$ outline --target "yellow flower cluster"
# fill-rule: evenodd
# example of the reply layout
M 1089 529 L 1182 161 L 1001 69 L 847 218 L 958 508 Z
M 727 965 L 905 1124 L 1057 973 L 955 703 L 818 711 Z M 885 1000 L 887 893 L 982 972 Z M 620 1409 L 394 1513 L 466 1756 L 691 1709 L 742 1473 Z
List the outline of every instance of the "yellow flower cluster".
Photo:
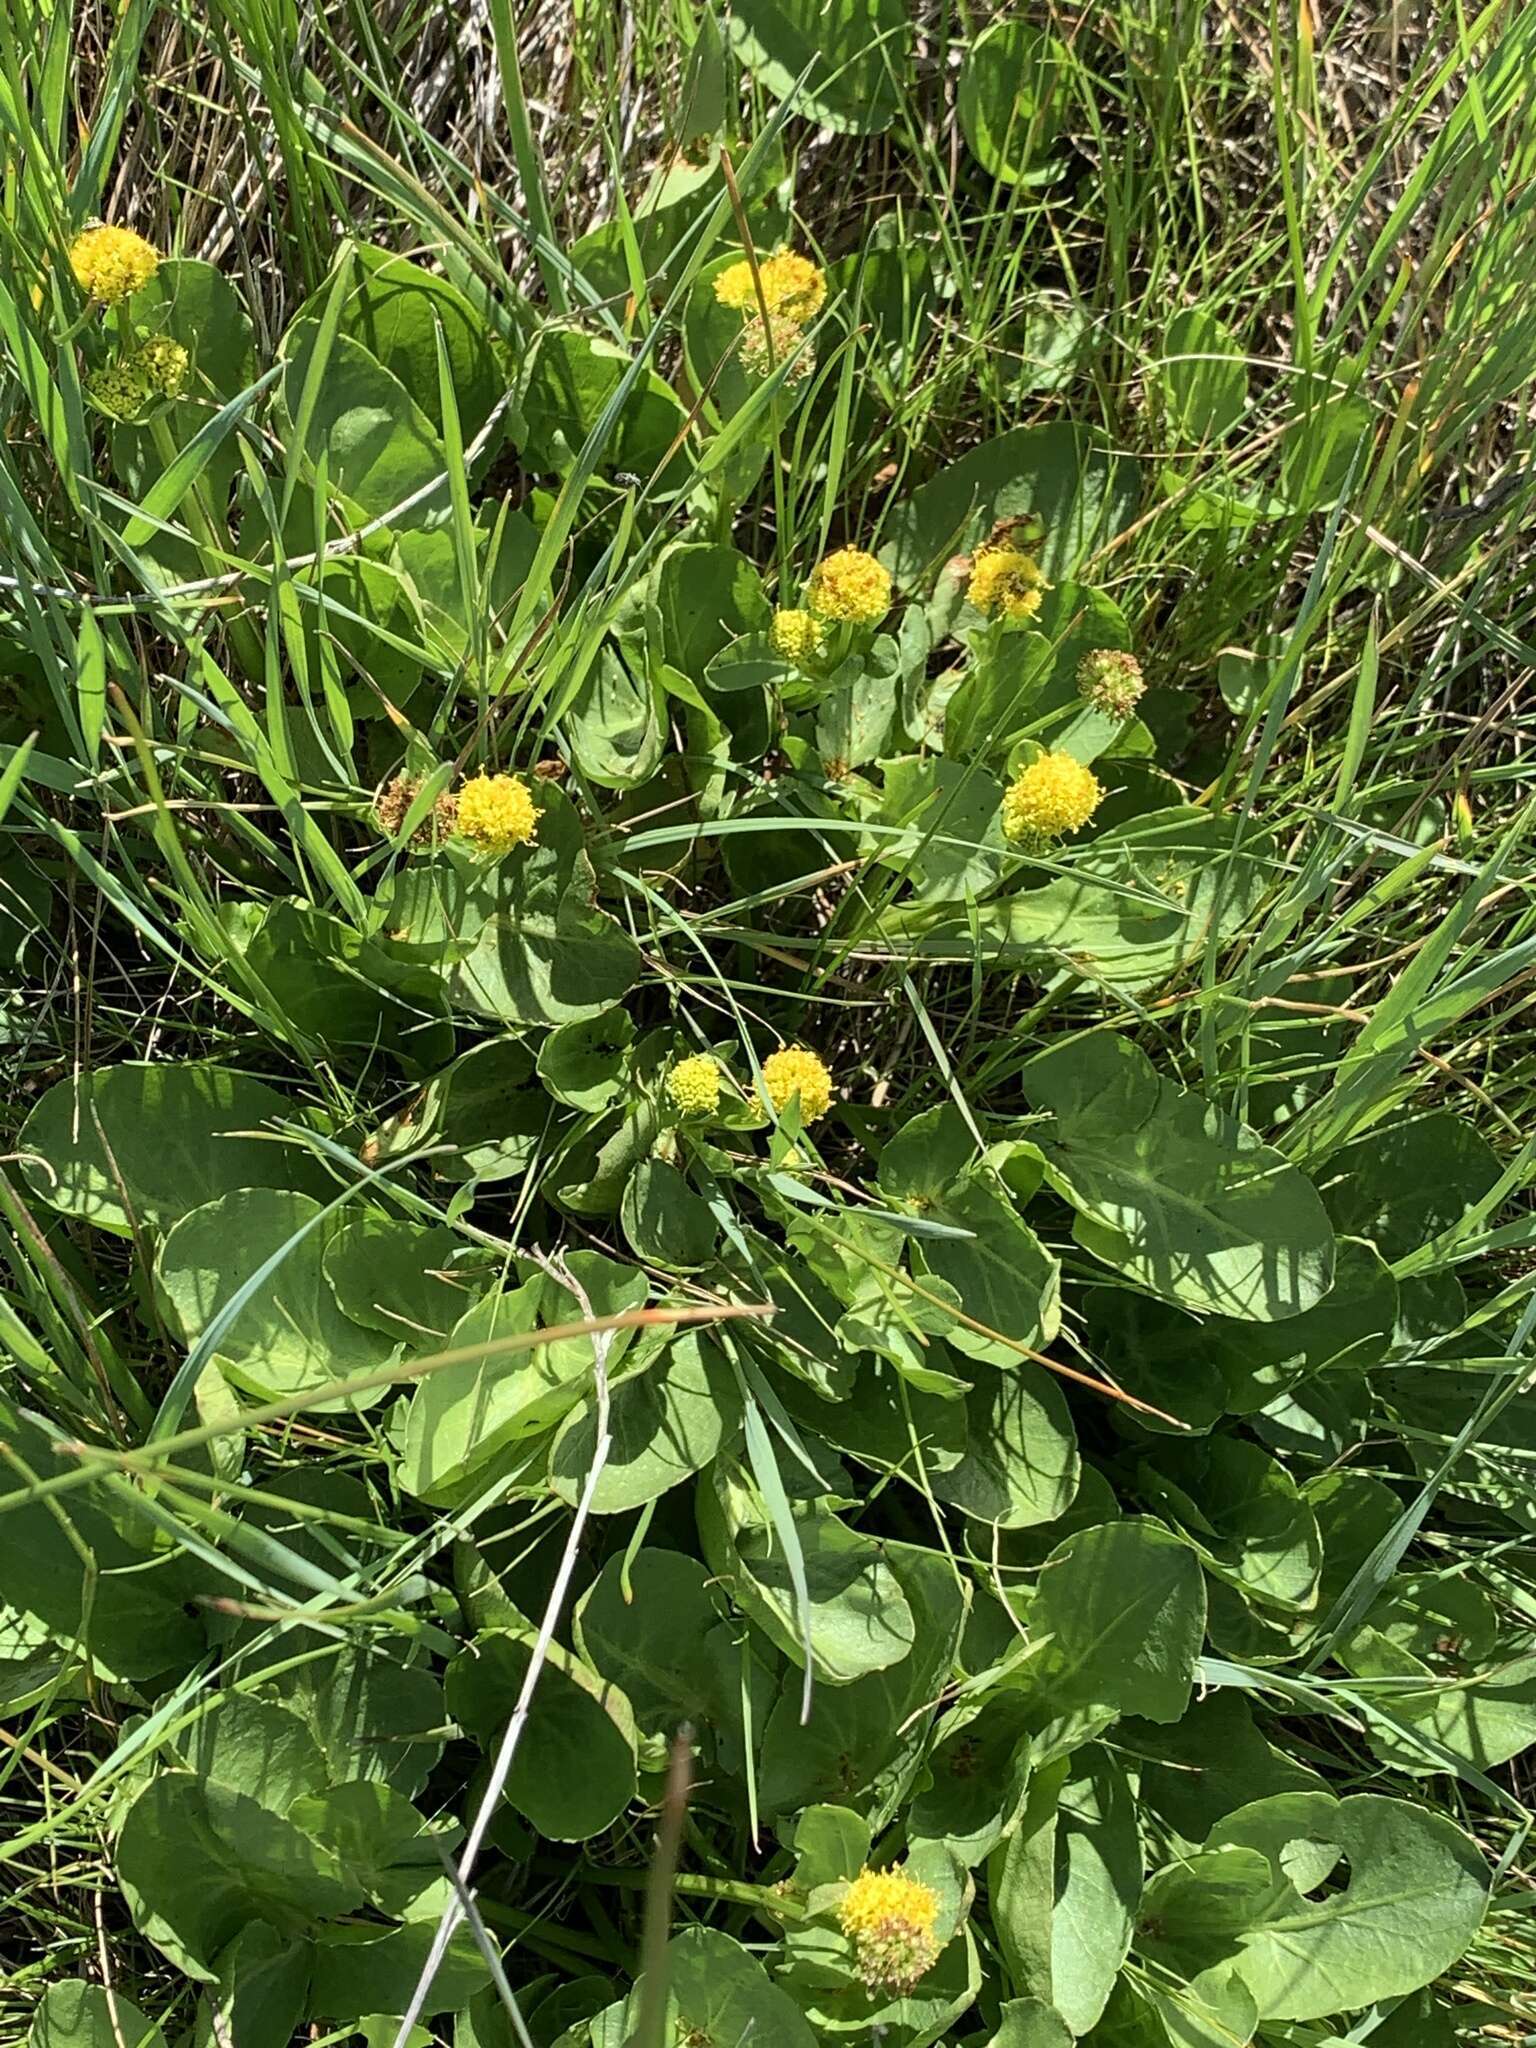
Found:
M 1022 770 L 1005 792 L 1002 801 L 1002 828 L 1009 841 L 1027 843 L 1045 841 L 1076 832 L 1090 820 L 1102 800 L 1105 791 L 1093 772 L 1065 751 L 1047 751 Z
M 802 1048 L 786 1048 L 772 1054 L 762 1063 L 763 1084 L 776 1115 L 782 1113 L 793 1098 L 798 1097 L 801 1120 L 808 1124 L 821 1118 L 830 1106 L 832 1095 L 832 1077 L 827 1067 L 816 1055 Z
M 1009 546 L 985 545 L 975 552 L 967 588 L 968 601 L 985 617 L 1021 621 L 1034 616 L 1040 609 L 1043 593 L 1050 587 L 1037 561 Z
M 802 666 L 819 656 L 823 647 L 824 635 L 818 620 L 808 610 L 791 608 L 776 611 L 770 625 L 769 638 L 774 651 L 786 660 Z
M 720 1064 L 711 1054 L 697 1054 L 677 1062 L 666 1076 L 666 1090 L 675 1112 L 683 1117 L 713 1115 L 718 1111 L 721 1092 Z
M 803 329 L 799 321 L 787 314 L 770 313 L 766 326 L 760 314 L 755 314 L 745 322 L 737 352 L 744 368 L 755 376 L 764 377 L 787 364 L 787 381 L 792 384 L 801 382 L 811 374 L 815 363 L 814 351 L 802 345 Z
M 1092 651 L 1084 655 L 1076 671 L 1078 690 L 1084 700 L 1109 716 L 1120 719 L 1129 717 L 1145 691 L 1145 678 L 1137 658 L 1129 652 L 1105 649 Z
M 935 1933 L 939 1899 L 931 1888 L 897 1868 L 873 1871 L 866 1866 L 849 1886 L 839 1909 L 840 1926 L 854 1947 L 858 1975 L 872 1993 L 905 1995 L 937 1961 L 939 1946 Z
M 98 408 L 118 419 L 133 419 L 155 398 L 175 399 L 184 387 L 189 360 L 186 348 L 168 336 L 157 336 L 92 373 L 87 381 L 87 394 Z
M 78 283 L 91 299 L 106 307 L 116 306 L 141 288 L 155 274 L 161 260 L 158 250 L 135 231 L 103 225 L 87 229 L 74 239 L 69 252 L 70 266 Z
M 803 326 L 821 309 L 826 297 L 826 275 L 810 259 L 791 251 L 781 251 L 760 262 L 755 283 L 752 264 L 745 258 L 727 267 L 716 279 L 714 289 L 718 303 L 744 313 L 760 312 L 764 305 L 770 315 L 782 315 Z
M 491 856 L 501 856 L 536 839 L 538 818 L 531 794 L 521 778 L 504 774 L 480 774 L 465 784 L 458 794 L 457 831 L 480 851 Z
M 888 571 L 870 554 L 855 547 L 845 547 L 824 558 L 812 572 L 807 588 L 806 601 L 811 612 L 822 621 L 863 626 L 877 624 L 889 610 L 892 599 L 892 580 Z

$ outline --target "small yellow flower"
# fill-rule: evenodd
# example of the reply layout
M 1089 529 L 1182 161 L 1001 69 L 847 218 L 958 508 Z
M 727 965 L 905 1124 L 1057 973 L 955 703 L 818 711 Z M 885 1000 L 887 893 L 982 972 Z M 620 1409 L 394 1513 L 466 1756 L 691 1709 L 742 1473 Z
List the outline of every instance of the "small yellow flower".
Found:
M 714 289 L 720 304 L 747 313 L 760 312 L 758 285 L 761 285 L 761 302 L 770 314 L 783 314 L 802 324 L 812 319 L 826 300 L 825 274 L 808 258 L 791 251 L 782 251 L 760 262 L 755 283 L 751 263 L 745 258 L 727 267 L 716 279 Z
M 712 1115 L 718 1111 L 721 1091 L 720 1063 L 710 1054 L 697 1054 L 681 1060 L 672 1067 L 666 1077 L 666 1090 L 674 1108 L 681 1117 Z
M 183 345 L 166 335 L 157 335 L 146 342 L 134 353 L 152 390 L 168 400 L 179 396 L 184 388 L 189 364 L 188 351 Z
M 832 1077 L 827 1067 L 816 1055 L 802 1048 L 786 1048 L 771 1054 L 762 1064 L 763 1083 L 775 1113 L 781 1114 L 792 1099 L 798 1096 L 801 1119 L 807 1125 L 826 1114 L 832 1100 Z
M 968 601 L 987 618 L 1003 617 L 1015 621 L 1031 618 L 1040 610 L 1042 595 L 1050 587 L 1036 560 L 1007 546 L 984 546 L 975 552 L 967 588 Z
M 936 1962 L 940 1950 L 935 1931 L 939 1900 L 931 1888 L 896 1868 L 873 1872 L 866 1866 L 849 1886 L 838 1912 L 842 1929 L 853 1945 L 859 1977 L 872 1993 L 906 1995 Z
M 792 384 L 803 382 L 812 372 L 815 362 L 814 352 L 803 344 L 803 328 L 798 320 L 786 314 L 770 313 L 766 327 L 760 315 L 754 315 L 745 322 L 737 352 L 744 368 L 754 376 L 765 377 L 787 364 L 787 381 Z
M 137 417 L 149 401 L 152 391 L 135 352 L 117 359 L 91 372 L 85 383 L 86 396 L 99 411 L 116 420 L 131 420 Z
M 769 638 L 774 651 L 786 660 L 802 666 L 819 655 L 823 646 L 823 631 L 817 619 L 807 609 L 782 609 L 775 613 L 769 628 Z
M 892 582 L 890 574 L 870 553 L 848 546 L 824 558 L 812 572 L 807 589 L 807 605 L 820 620 L 870 626 L 883 618 L 891 606 Z
M 538 817 L 530 792 L 520 777 L 503 774 L 486 775 L 482 773 L 465 784 L 458 794 L 457 831 L 481 851 L 492 856 L 501 856 L 536 839 Z
M 1065 751 L 1046 752 L 1022 770 L 1005 792 L 1002 801 L 1002 825 L 1005 836 L 1016 843 L 1047 840 L 1076 832 L 1090 820 L 1102 800 L 1105 791 L 1093 772 Z
M 87 229 L 74 239 L 68 255 L 75 279 L 91 299 L 104 306 L 113 307 L 136 292 L 155 274 L 161 260 L 158 250 L 135 231 L 103 225 Z
M 1120 719 L 1129 717 L 1145 691 L 1145 678 L 1137 658 L 1129 652 L 1104 649 L 1085 653 L 1076 671 L 1078 690 L 1083 699 L 1107 715 Z

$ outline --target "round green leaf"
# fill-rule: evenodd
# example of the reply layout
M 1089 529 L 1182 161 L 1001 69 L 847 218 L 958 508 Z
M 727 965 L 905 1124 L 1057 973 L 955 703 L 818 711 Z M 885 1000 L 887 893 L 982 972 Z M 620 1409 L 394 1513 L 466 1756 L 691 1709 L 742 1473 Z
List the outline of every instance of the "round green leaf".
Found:
M 534 350 L 521 402 L 528 426 L 523 450 L 529 467 L 566 473 L 617 395 L 634 359 L 623 349 L 570 328 L 551 327 L 544 332 Z M 671 489 L 686 481 L 688 462 L 685 448 L 678 445 L 686 435 L 687 415 L 673 390 L 647 364 L 629 390 L 596 457 L 601 470 L 630 473 L 646 481 L 660 468 L 659 489 Z
M 961 68 L 957 97 L 957 111 L 962 133 L 973 154 L 990 175 L 1011 184 L 1022 179 L 1047 156 L 1063 116 L 1063 100 L 1071 74 L 1071 59 L 1059 39 L 1021 20 L 1004 19 L 984 31 L 968 48 Z
M 1239 345 L 1229 330 L 1212 314 L 1199 307 L 1180 310 L 1170 319 L 1165 333 L 1163 359 L 1159 367 L 1165 402 L 1178 440 L 1201 445 L 1220 439 L 1242 416 L 1247 406 L 1247 371 Z
M 625 1236 L 638 1258 L 672 1272 L 696 1271 L 710 1262 L 717 1237 L 717 1223 L 710 1209 L 675 1166 L 654 1155 L 641 1162 L 625 1186 L 619 1213 Z
M 30 1185 L 52 1207 L 125 1235 L 135 1225 L 163 1231 L 189 1211 L 238 1188 L 321 1189 L 326 1184 L 312 1157 L 297 1141 L 251 1135 L 282 1121 L 301 1121 L 302 1105 L 253 1079 L 222 1067 L 192 1063 L 154 1065 L 128 1063 L 58 1082 L 44 1095 L 24 1124 L 18 1145 Z
M 896 0 L 841 0 L 833 7 L 816 0 L 735 0 L 726 21 L 733 49 L 739 60 L 778 98 L 790 101 L 794 112 L 815 123 L 844 132 L 875 133 L 889 126 L 900 104 L 900 92 L 909 60 L 911 25 L 909 11 Z
M 601 1832 L 618 1819 L 637 1791 L 634 1715 L 624 1694 L 559 1645 L 551 1645 L 506 1787 L 506 1796 L 543 1836 L 556 1841 L 581 1841 Z M 448 1705 L 455 1717 L 488 1745 L 500 1738 L 526 1676 L 534 1645 L 532 1634 L 494 1630 L 480 1636 L 450 1664 L 447 1679 Z
M 1205 1630 L 1205 1591 L 1199 1563 L 1191 1549 L 1155 1522 L 1128 1518 L 1070 1535 L 1046 1560 L 1031 1609 L 1031 1633 L 1053 1638 L 1034 1666 L 1041 1695 L 1057 1713 L 1083 1706 L 1132 1713 L 1157 1722 L 1177 1721 L 1186 1710 Z
M 968 1356 L 1006 1367 L 1023 1363 L 1018 1344 L 1037 1349 L 1054 1339 L 1059 1323 L 1059 1267 L 985 1169 L 973 1169 L 959 1179 L 930 1213 L 935 1219 L 972 1234 L 968 1237 L 914 1239 L 913 1261 L 955 1290 L 967 1316 L 986 1327 L 981 1332 L 956 1321 L 947 1333 L 950 1344 Z
M 324 1273 L 344 1314 L 363 1327 L 380 1332 L 415 1352 L 442 1348 L 452 1327 L 468 1310 L 482 1289 L 453 1270 L 465 1241 L 449 1227 L 424 1228 L 393 1218 L 371 1214 L 348 1218 L 328 1241 L 323 1256 Z
M 282 1261 L 220 1335 L 214 1351 L 227 1378 L 262 1401 L 309 1389 L 388 1364 L 399 1348 L 378 1331 L 365 1329 L 343 1313 L 324 1274 L 324 1257 L 336 1220 L 316 1225 L 322 1206 L 308 1195 L 254 1187 L 225 1195 L 182 1218 L 169 1233 L 156 1260 L 156 1281 L 183 1341 L 191 1348 L 235 1294 L 273 1254 L 289 1246 Z M 371 1406 L 384 1392 L 382 1386 L 353 1397 L 350 1406 Z
M 967 1447 L 960 1463 L 929 1473 L 933 1493 L 974 1518 L 1012 1529 L 1048 1523 L 1068 1511 L 1076 1491 L 1080 1470 L 1076 1436 L 1068 1406 L 1056 1381 L 1042 1369 L 1019 1360 L 1004 1371 L 983 1373 L 966 1399 Z
M 115 1988 L 110 1994 L 103 1986 L 72 1977 L 48 1984 L 34 2012 L 27 2037 L 27 2048 L 166 2048 L 160 2024 L 150 2021 L 124 1992 Z
M 1159 1296 L 1188 1307 L 1264 1323 L 1295 1316 L 1319 1303 L 1333 1283 L 1334 1241 L 1326 1212 L 1312 1184 L 1255 1133 L 1205 1099 L 1169 1083 L 1131 1041 L 1101 1030 L 1038 1057 L 1024 1067 L 1021 1083 L 1031 1105 L 1055 1114 L 1054 1128 L 1038 1138 L 1053 1186 L 1079 1210 L 1076 1236 L 1092 1254 L 1129 1273 Z
M 728 1428 L 734 1428 L 740 1412 L 740 1395 L 716 1344 L 696 1331 L 682 1331 L 647 1369 L 624 1378 L 611 1394 L 609 1420 L 610 1450 L 590 1504 L 594 1513 L 620 1513 L 644 1505 L 704 1468 L 715 1455 Z M 596 1451 L 597 1428 L 594 1404 L 588 1399 L 572 1412 L 559 1431 L 550 1454 L 549 1481 L 555 1492 L 573 1504 L 580 1497 Z

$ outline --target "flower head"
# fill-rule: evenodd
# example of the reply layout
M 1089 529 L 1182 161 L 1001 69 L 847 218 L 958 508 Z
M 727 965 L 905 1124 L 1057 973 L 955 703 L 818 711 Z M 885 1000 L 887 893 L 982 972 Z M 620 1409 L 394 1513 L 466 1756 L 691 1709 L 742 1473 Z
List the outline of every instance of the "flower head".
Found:
M 804 330 L 799 321 L 788 314 L 770 313 L 766 325 L 759 313 L 746 320 L 738 347 L 738 353 L 743 367 L 755 376 L 764 377 L 787 364 L 787 381 L 792 384 L 803 382 L 814 370 L 814 351 L 802 345 Z
M 174 399 L 184 387 L 188 361 L 188 350 L 166 335 L 154 337 L 93 372 L 86 382 L 87 395 L 100 410 L 118 419 L 130 420 L 138 416 L 155 397 Z
M 501 856 L 536 839 L 538 816 L 530 792 L 520 777 L 503 774 L 486 775 L 482 773 L 465 784 L 459 792 L 457 807 L 457 831 L 485 854 Z
M 813 570 L 807 588 L 807 605 L 820 620 L 872 626 L 884 617 L 892 601 L 892 580 L 888 571 L 870 553 L 848 546 L 824 558 Z
M 1077 687 L 1083 699 L 1109 716 L 1120 719 L 1129 717 L 1146 689 L 1145 678 L 1137 658 L 1129 652 L 1105 649 L 1085 653 L 1076 671 Z
M 413 802 L 421 787 L 421 777 L 396 776 L 375 799 L 374 816 L 381 832 L 391 838 L 397 837 Z M 414 847 L 430 846 L 440 837 L 446 837 L 454 830 L 457 820 L 458 802 L 451 792 L 445 791 L 437 797 L 432 808 L 415 829 L 409 843 Z
M 189 364 L 187 348 L 169 336 L 161 334 L 148 339 L 135 353 L 151 389 L 165 399 L 173 399 L 180 396 L 185 385 Z
M 70 266 L 81 289 L 102 306 L 113 307 L 136 292 L 155 274 L 161 259 L 157 249 L 135 231 L 104 225 L 86 229 L 74 239 L 69 252 Z
M 1102 786 L 1091 770 L 1064 751 L 1045 752 L 1019 773 L 1002 798 L 1002 825 L 1005 836 L 1013 842 L 1040 842 L 1078 831 L 1093 815 L 1105 794 Z
M 832 1098 L 832 1077 L 824 1063 L 810 1051 L 796 1047 L 783 1049 L 772 1054 L 762 1063 L 763 1084 L 776 1114 L 781 1114 L 792 1099 L 798 1096 L 801 1120 L 808 1124 L 826 1114 Z
M 802 324 L 813 318 L 826 299 L 825 275 L 810 259 L 791 251 L 781 251 L 759 263 L 755 282 L 752 264 L 745 258 L 727 267 L 715 280 L 715 296 L 721 304 L 746 313 L 759 312 L 764 304 L 770 314 L 783 314 Z
M 776 653 L 786 660 L 802 666 L 819 655 L 822 650 L 824 636 L 819 622 L 808 609 L 782 609 L 775 613 L 769 628 L 770 643 Z
M 977 550 L 973 559 L 966 593 L 971 604 L 986 617 L 1016 621 L 1031 618 L 1040 610 L 1043 593 L 1050 587 L 1037 561 L 1007 545 L 996 546 L 988 544 Z
M 673 1107 L 680 1116 L 713 1115 L 718 1109 L 721 1091 L 720 1066 L 711 1054 L 697 1054 L 677 1062 L 667 1074 L 665 1086 Z
M 901 1995 L 908 1993 L 937 1960 L 940 1948 L 934 1932 L 939 1902 L 933 1889 L 896 1868 L 873 1872 L 866 1866 L 849 1886 L 838 1912 L 842 1929 L 854 1947 L 858 1975 L 871 1992 Z

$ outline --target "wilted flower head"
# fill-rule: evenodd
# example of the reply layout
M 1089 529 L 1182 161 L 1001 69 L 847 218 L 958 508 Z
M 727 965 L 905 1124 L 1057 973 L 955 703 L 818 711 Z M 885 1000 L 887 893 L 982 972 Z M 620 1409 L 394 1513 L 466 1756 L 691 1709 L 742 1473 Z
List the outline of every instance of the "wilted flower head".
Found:
M 77 282 L 91 298 L 105 307 L 115 306 L 141 288 L 155 274 L 161 259 L 158 250 L 135 231 L 103 225 L 86 229 L 74 239 L 69 252 L 70 265 Z
M 1091 770 L 1064 751 L 1047 751 L 1022 770 L 1005 792 L 1002 801 L 1002 828 L 1008 840 L 1025 843 L 1045 841 L 1078 831 L 1093 815 L 1103 798 L 1104 789 Z
M 1076 678 L 1079 692 L 1083 699 L 1109 716 L 1120 719 L 1129 717 L 1145 691 L 1145 678 L 1137 658 L 1129 652 L 1105 649 L 1086 653 L 1077 667 Z
M 940 1948 L 934 1932 L 939 1900 L 931 1887 L 895 1868 L 875 1872 L 865 1867 L 849 1886 L 838 1912 L 842 1929 L 854 1947 L 858 1975 L 871 1992 L 900 1995 L 908 1993 L 937 1960 Z
M 790 608 L 776 611 L 769 627 L 770 645 L 783 659 L 802 665 L 818 656 L 822 650 L 824 636 L 820 624 L 809 610 Z
M 814 369 L 814 352 L 803 344 L 803 329 L 799 321 L 787 314 L 770 313 L 766 326 L 759 313 L 746 320 L 738 347 L 738 353 L 743 367 L 755 376 L 764 377 L 787 364 L 787 382 L 802 383 Z
M 817 1056 L 806 1049 L 795 1047 L 780 1050 L 770 1055 L 762 1064 L 763 1084 L 776 1114 L 781 1114 L 792 1099 L 798 1095 L 801 1119 L 808 1124 L 826 1114 L 832 1100 L 832 1077 L 827 1067 Z
M 805 598 L 810 611 L 820 620 L 869 626 L 881 620 L 892 605 L 892 580 L 888 571 L 870 553 L 848 546 L 824 558 L 811 573 Z
M 720 1064 L 711 1054 L 701 1053 L 678 1061 L 666 1075 L 666 1089 L 674 1109 L 681 1116 L 713 1115 L 718 1109 L 721 1091 Z
M 1042 597 L 1049 584 L 1035 559 L 1008 546 L 984 545 L 974 555 L 966 593 L 971 604 L 986 617 L 1022 620 L 1034 616 L 1040 609 Z
M 457 832 L 484 853 L 499 857 L 536 839 L 538 815 L 527 785 L 517 776 L 481 773 L 462 786 L 457 801 Z
M 755 282 L 751 263 L 745 258 L 727 267 L 716 279 L 714 289 L 718 302 L 743 312 L 760 312 L 765 305 L 770 315 L 783 314 L 802 324 L 813 318 L 826 300 L 825 274 L 809 259 L 789 250 L 772 255 L 759 263 Z
M 422 777 L 396 776 L 375 799 L 374 816 L 381 832 L 391 838 L 398 837 L 410 808 L 422 785 Z M 411 835 L 410 844 L 414 847 L 429 846 L 437 839 L 451 834 L 457 822 L 458 801 L 451 792 L 444 791 Z

